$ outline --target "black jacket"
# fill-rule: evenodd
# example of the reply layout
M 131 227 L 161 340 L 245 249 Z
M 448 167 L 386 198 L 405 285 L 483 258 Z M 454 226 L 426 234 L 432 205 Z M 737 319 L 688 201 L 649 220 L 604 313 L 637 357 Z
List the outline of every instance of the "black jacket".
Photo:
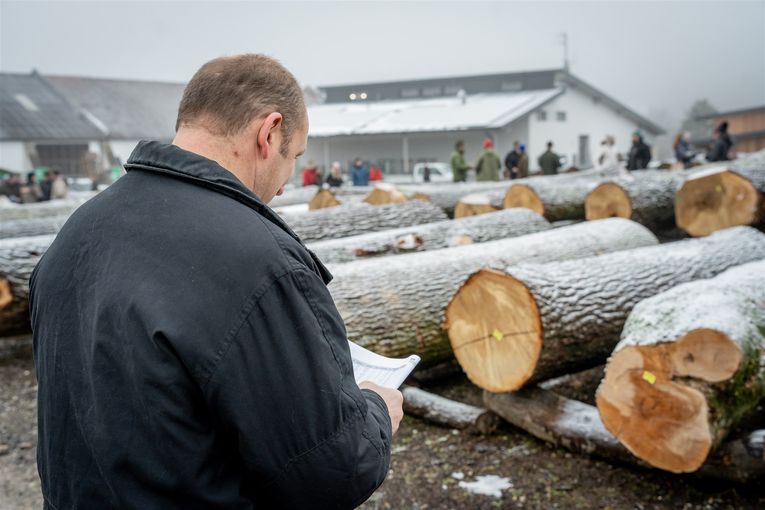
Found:
M 382 397 L 355 384 L 344 326 L 325 285 L 332 277 L 274 212 L 217 163 L 170 145 L 141 141 L 126 166 L 128 174 L 75 212 L 37 266 L 31 280 L 31 311 L 39 389 L 39 432 L 38 465 L 47 509 L 152 509 L 351 508 L 363 502 L 383 481 L 390 461 L 391 423 Z
M 649 145 L 648 145 L 642 140 L 632 144 L 628 157 L 627 170 L 638 170 L 647 168 L 651 159 L 651 150 Z
M 729 153 L 734 144 L 734 143 L 728 133 L 720 133 L 717 139 L 713 144 L 711 149 L 707 155 L 707 160 L 712 162 L 717 161 L 725 161 L 730 160 Z

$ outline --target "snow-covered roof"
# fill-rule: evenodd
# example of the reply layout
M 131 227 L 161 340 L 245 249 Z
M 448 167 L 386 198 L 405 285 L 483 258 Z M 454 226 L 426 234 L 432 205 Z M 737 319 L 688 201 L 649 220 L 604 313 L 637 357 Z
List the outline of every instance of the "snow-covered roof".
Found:
M 533 111 L 561 94 L 562 88 L 506 93 L 484 93 L 468 95 L 463 98 L 457 96 L 428 99 L 395 100 L 322 104 L 308 107 L 310 137 L 323 137 L 347 135 L 422 132 L 458 131 L 473 129 L 501 128 Z

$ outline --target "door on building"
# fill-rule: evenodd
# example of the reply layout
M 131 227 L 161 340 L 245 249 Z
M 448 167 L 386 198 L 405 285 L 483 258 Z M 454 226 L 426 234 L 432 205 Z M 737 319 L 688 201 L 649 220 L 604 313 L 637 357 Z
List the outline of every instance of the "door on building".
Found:
M 592 165 L 590 153 L 589 139 L 589 135 L 579 135 L 579 150 L 578 165 L 583 168 L 586 168 Z

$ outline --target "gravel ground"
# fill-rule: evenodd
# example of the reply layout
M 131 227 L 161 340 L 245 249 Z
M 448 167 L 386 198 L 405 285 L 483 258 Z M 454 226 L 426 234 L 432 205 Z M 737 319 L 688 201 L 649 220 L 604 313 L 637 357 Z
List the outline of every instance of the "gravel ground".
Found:
M 365 510 L 394 509 L 556 509 L 746 509 L 765 508 L 765 485 L 761 482 L 746 487 L 617 466 L 605 462 L 556 449 L 508 426 L 501 429 L 499 434 L 481 438 L 434 426 L 407 416 L 394 442 L 391 470 L 385 483 L 361 508 Z M 0 509 L 24 510 L 41 508 L 40 488 L 35 465 L 36 428 L 36 382 L 28 342 L 0 340 Z M 461 377 L 455 377 L 427 389 L 476 405 L 480 401 L 480 393 Z M 469 488 L 480 476 L 495 475 L 503 488 L 498 497 L 470 492 Z M 591 389 L 589 381 L 575 387 L 575 394 L 589 394 Z

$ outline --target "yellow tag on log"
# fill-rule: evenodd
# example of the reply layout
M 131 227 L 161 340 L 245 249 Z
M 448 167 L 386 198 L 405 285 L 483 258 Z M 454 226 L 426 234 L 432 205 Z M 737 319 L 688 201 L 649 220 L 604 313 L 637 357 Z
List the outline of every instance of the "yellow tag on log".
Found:
M 722 191 L 722 187 L 720 185 L 716 185 L 715 190 L 717 193 L 721 193 Z
M 498 329 L 495 329 L 492 334 L 493 337 L 498 341 L 499 341 L 503 340 L 504 336 L 502 332 Z
M 648 371 L 644 371 L 642 375 L 642 378 L 650 384 L 654 384 L 656 381 L 656 376 L 652 373 Z

